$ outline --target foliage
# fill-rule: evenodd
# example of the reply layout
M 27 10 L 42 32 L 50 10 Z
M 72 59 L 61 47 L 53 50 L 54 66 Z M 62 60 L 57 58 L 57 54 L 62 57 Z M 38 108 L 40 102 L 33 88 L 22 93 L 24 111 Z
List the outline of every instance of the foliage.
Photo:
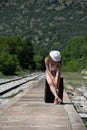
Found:
M 83 69 L 87 69 L 86 65 L 87 67 L 87 36 L 80 36 L 78 37 L 74 37 L 68 44 L 63 53 L 63 61 L 64 65 L 63 69 L 67 71 L 81 71 Z
M 48 55 L 48 51 L 45 49 L 38 49 L 40 50 L 36 51 L 34 56 L 35 68 L 37 70 L 45 70 L 45 66 L 44 61 L 45 57 Z
M 34 53 L 33 47 L 29 39 L 25 39 L 24 41 L 23 39 L 23 43 L 22 48 L 18 55 L 19 60 L 22 67 L 22 68 L 27 69 L 31 69 L 29 70 L 33 69 L 34 65 L 33 59 Z
M 42 59 L 42 56 L 38 54 L 39 55 L 36 55 L 34 56 L 34 60 L 36 64 L 35 63 L 36 67 L 36 71 L 37 70 L 41 69 L 42 65 L 41 63 Z
M 32 43 L 29 38 L 23 39 L 22 39 L 18 37 L 0 37 L 0 69 L 0 73 L 7 75 L 11 75 L 18 74 L 19 71 L 20 73 L 24 70 L 32 71 L 37 70 L 45 70 L 45 66 L 44 61 L 45 57 L 49 54 L 50 49 L 46 48 L 38 49 L 38 50 L 34 48 Z M 65 71 L 69 71 L 73 72 L 80 71 L 83 69 L 87 69 L 87 36 L 78 36 L 80 37 L 75 37 L 69 42 L 64 50 L 63 52 L 62 50 L 63 67 L 61 68 Z
M 7 75 L 11 75 L 15 74 L 19 71 L 21 71 L 21 69 L 30 69 L 31 71 L 33 64 L 33 55 L 34 55 L 33 51 L 33 47 L 31 43 L 28 39 L 24 40 L 21 39 L 17 37 L 0 37 L 0 51 L 1 49 L 0 54 L 0 70 L 3 74 Z
M 69 40 L 73 38 L 75 36 L 87 35 L 87 0 L 44 0 L 0 0 L 0 35 L 5 36 L 18 36 L 22 38 L 27 38 L 29 37 L 34 46 L 34 48 L 38 49 L 42 48 L 45 49 L 47 48 L 49 52 L 52 48 L 53 49 L 63 50 L 67 44 Z
M 15 72 L 19 70 L 20 66 L 19 65 L 18 59 L 17 59 L 16 55 L 11 55 L 8 53 L 4 53 L 0 55 L 0 70 L 2 73 L 6 75 L 10 75 L 15 74 Z

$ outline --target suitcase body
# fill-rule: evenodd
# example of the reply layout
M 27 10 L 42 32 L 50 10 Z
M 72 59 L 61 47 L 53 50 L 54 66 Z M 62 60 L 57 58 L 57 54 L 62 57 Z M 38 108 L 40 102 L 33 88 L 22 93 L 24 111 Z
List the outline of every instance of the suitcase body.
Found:
M 54 101 L 54 96 L 51 91 L 48 83 L 46 79 L 45 81 L 45 94 L 44 99 L 46 103 L 53 103 Z M 63 88 L 64 90 L 63 78 L 61 76 L 60 80 L 59 89 L 59 95 L 58 95 L 62 101 L 63 103 Z

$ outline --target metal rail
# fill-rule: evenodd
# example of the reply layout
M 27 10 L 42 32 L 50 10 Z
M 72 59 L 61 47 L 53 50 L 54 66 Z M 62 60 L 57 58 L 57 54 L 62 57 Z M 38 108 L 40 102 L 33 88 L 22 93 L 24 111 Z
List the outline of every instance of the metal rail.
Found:
M 82 92 L 75 88 L 74 89 L 74 90 L 86 99 L 87 99 L 87 95 L 86 97 Z
M 30 81 L 35 79 L 36 78 L 40 77 L 42 74 L 43 73 L 37 73 L 32 76 L 32 75 L 22 77 L 15 79 L 7 81 L 4 82 L 0 84 L 1 86 L 2 84 L 5 85 L 9 83 L 13 83 L 13 86 L 9 86 L 11 87 L 4 89 L 6 90 L 0 90 L 0 96 L 1 96 L 11 91 L 12 90 L 17 88 L 24 84 L 28 83 Z M 18 81 L 18 83 L 17 85 L 14 85 L 14 81 Z M 27 80 L 20 83 L 19 82 L 20 81 L 24 80 L 23 79 Z M 4 87 L 4 86 L 3 85 L 3 87 Z
M 2 85 L 8 83 L 19 80 L 24 78 L 26 77 L 20 77 L 18 78 L 17 78 L 5 81 L 1 82 L 0 81 L 0 85 Z
M 0 85 L 6 84 L 11 82 L 23 79 L 27 77 L 31 77 L 33 75 L 37 75 L 37 73 L 32 73 L 32 74 L 25 76 L 19 77 L 12 79 L 1 82 L 0 81 Z

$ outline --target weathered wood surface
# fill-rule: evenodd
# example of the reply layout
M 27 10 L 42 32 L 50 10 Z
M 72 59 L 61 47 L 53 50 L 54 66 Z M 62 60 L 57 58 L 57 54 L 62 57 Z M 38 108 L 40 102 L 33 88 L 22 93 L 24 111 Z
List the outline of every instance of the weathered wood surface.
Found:
M 0 130 L 86 130 L 86 129 L 82 121 L 77 113 L 74 108 L 65 91 L 64 92 L 64 104 L 60 105 L 55 105 L 52 103 L 45 103 L 44 100 L 44 95 L 45 81 L 46 80 L 42 79 L 37 82 L 34 83 L 32 88 L 28 88 L 22 93 L 17 96 L 7 103 L 2 106 L 0 106 Z

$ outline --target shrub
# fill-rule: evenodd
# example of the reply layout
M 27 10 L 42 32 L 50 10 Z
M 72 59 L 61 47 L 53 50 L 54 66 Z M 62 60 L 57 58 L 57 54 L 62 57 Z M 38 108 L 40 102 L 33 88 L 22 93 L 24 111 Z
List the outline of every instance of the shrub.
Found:
M 19 64 L 19 62 L 16 56 L 17 55 L 12 55 L 4 53 L 2 53 L 4 54 L 0 56 L 0 61 L 1 65 L 0 66 L 0 70 L 3 74 L 8 75 L 14 75 L 16 72 L 17 71 L 21 68 Z

